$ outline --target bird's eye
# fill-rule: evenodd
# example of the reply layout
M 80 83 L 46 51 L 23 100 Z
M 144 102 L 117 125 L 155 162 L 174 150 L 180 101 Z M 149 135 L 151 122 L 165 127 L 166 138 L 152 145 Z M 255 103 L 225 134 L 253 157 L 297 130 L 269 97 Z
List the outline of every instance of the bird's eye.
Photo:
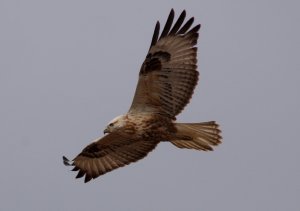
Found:
M 111 123 L 109 125 L 110 127 L 114 125 L 115 124 Z

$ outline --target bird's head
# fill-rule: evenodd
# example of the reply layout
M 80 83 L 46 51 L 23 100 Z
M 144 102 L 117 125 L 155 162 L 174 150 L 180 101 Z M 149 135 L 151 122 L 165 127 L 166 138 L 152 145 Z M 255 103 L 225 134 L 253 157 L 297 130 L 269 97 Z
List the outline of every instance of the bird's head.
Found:
M 107 126 L 104 131 L 104 134 L 108 133 L 117 132 L 125 126 L 126 122 L 126 120 L 127 116 L 125 115 L 121 115 L 119 116 L 118 116 L 109 122 Z

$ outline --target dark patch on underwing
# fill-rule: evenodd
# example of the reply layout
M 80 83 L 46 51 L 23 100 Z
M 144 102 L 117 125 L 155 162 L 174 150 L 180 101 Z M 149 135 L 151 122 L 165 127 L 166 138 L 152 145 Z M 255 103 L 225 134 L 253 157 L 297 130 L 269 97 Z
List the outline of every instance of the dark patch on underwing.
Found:
M 100 149 L 98 144 L 95 142 L 93 143 L 92 143 L 85 148 L 83 150 L 79 155 L 91 158 L 97 158 L 105 156 L 107 154 L 108 154 L 106 150 L 107 149 L 110 147 L 101 147 L 101 149 Z
M 141 68 L 140 73 L 141 74 L 145 75 L 149 73 L 149 72 L 156 71 L 160 71 L 162 68 L 162 63 L 170 61 L 171 57 L 171 55 L 167 52 L 162 51 L 158 51 L 153 54 L 149 53 L 146 58 Z

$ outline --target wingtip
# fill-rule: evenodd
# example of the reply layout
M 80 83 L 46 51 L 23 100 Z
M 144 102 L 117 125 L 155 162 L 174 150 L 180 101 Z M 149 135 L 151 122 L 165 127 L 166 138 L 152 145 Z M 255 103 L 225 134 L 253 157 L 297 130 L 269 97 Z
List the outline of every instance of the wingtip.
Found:
M 85 183 L 89 182 L 92 178 L 91 176 L 86 175 L 84 180 L 84 184 Z
M 185 18 L 186 16 L 186 10 L 183 10 L 181 14 L 179 15 L 182 16 Z
M 160 27 L 160 23 L 161 22 L 157 21 L 155 27 L 158 28 Z
M 66 166 L 71 166 L 69 159 L 67 157 L 63 156 L 62 159 L 63 157 L 63 164 Z
M 82 177 L 86 174 L 85 173 L 83 170 L 79 170 L 77 176 L 75 178 L 77 179 Z
M 172 8 L 170 12 L 170 16 L 171 14 L 174 15 L 175 15 L 175 12 L 173 8 Z
M 200 31 L 201 25 L 202 24 L 199 24 L 194 27 L 189 31 L 188 32 L 189 34 L 198 33 L 199 29 Z

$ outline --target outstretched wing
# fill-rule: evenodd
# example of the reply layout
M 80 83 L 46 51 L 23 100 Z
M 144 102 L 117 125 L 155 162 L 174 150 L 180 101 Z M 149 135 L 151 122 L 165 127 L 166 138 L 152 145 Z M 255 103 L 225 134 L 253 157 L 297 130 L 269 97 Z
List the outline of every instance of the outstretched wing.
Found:
M 157 22 L 148 54 L 141 68 L 139 75 L 139 79 L 133 101 L 129 113 L 142 112 L 157 113 L 168 117 L 174 119 L 176 115 L 180 113 L 187 104 L 192 96 L 193 92 L 198 80 L 197 61 L 197 49 L 195 46 L 197 42 L 200 25 L 197 25 L 191 29 L 190 28 L 195 18 L 191 18 L 183 25 L 186 14 L 185 10 L 182 12 L 174 26 L 172 27 L 174 16 L 173 8 L 170 13 L 165 26 L 159 38 L 160 24 Z
M 151 151 L 155 148 L 158 143 L 159 142 L 153 141 L 133 140 L 122 137 L 116 134 L 111 133 L 105 136 L 97 141 L 92 143 L 83 149 L 83 150 L 71 163 L 65 156 L 63 159 L 65 165 L 70 165 L 74 166 L 73 171 L 79 171 L 76 178 L 82 178 L 85 174 L 85 182 L 87 182 L 98 177 L 99 176 L 118 168 L 131 163 L 131 162 L 135 162 L 143 158 Z

